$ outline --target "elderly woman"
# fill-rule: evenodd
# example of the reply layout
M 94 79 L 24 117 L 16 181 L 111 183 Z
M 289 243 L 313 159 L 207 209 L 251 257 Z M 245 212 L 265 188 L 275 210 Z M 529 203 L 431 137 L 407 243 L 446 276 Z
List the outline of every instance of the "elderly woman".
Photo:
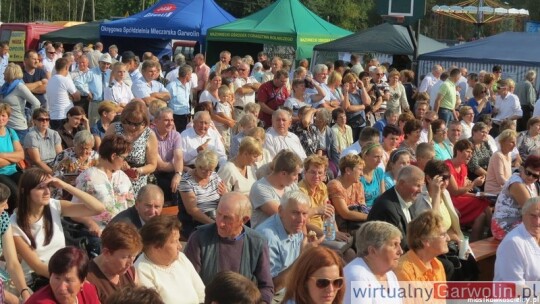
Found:
M 112 67 L 110 85 L 107 85 L 104 89 L 104 100 L 113 102 L 119 107 L 118 112 L 121 112 L 124 107 L 132 100 L 135 98 L 130 87 L 124 81 L 124 77 L 127 72 L 126 65 L 120 62 L 116 62 Z
M 468 168 L 468 175 L 469 179 L 473 180 L 478 177 L 481 176 L 485 177 L 487 175 L 487 171 L 490 158 L 493 153 L 489 145 L 488 141 L 489 130 L 486 124 L 479 122 L 474 125 L 472 129 L 472 137 L 469 139 L 473 145 L 473 153 L 469 162 L 467 166 Z
M 467 165 L 471 158 L 473 153 L 473 144 L 467 139 L 457 141 L 454 147 L 454 151 L 453 158 L 445 161 L 450 173 L 450 179 L 448 189 L 453 203 L 460 214 L 460 225 L 472 225 L 471 241 L 475 241 L 482 238 L 485 227 L 491 218 L 491 210 L 489 206 L 489 202 L 476 196 L 472 192 L 475 187 L 481 186 L 484 182 L 485 176 L 480 176 L 471 182 L 467 176 Z
M 339 161 L 340 155 L 337 150 L 336 140 L 333 131 L 330 126 L 332 122 L 332 115 L 328 109 L 322 108 L 318 108 L 315 114 L 313 123 L 317 128 L 319 136 L 319 141 L 321 153 L 329 159 L 329 168 L 334 176 L 338 175 L 337 165 Z
M 303 107 L 310 104 L 316 104 L 320 101 L 325 97 L 325 93 L 321 87 L 317 83 L 311 79 L 294 79 L 292 85 L 292 90 L 293 92 L 289 98 L 284 102 L 284 107 L 291 109 L 293 112 L 293 122 L 299 121 L 298 114 L 298 110 Z M 308 85 L 316 89 L 317 94 L 306 94 L 306 86 Z
M 148 176 L 154 172 L 157 166 L 158 144 L 156 135 L 149 127 L 150 122 L 146 105 L 142 102 L 138 101 L 134 101 L 127 104 L 120 117 L 120 122 L 111 125 L 106 134 L 115 134 L 123 136 L 132 144 L 132 148 L 128 155 L 124 158 L 124 165 L 123 169 L 131 180 L 133 186 L 133 190 L 136 195 L 140 189 L 147 184 Z
M 374 303 L 393 303 L 398 304 L 402 303 L 401 299 L 395 297 L 389 302 L 389 290 L 398 290 L 399 286 L 398 280 L 393 270 L 397 267 L 400 256 L 404 253 L 400 245 L 402 236 L 399 229 L 390 223 L 379 221 L 370 221 L 361 226 L 357 234 L 356 245 L 358 257 L 344 267 L 344 275 L 346 284 L 345 289 L 352 291 L 353 283 L 355 281 L 355 288 L 379 288 L 380 285 L 386 288 L 380 288 L 381 292 L 377 292 L 370 300 Z M 361 296 L 357 296 L 352 292 L 346 292 L 344 303 L 359 303 L 365 300 Z
M 92 260 L 89 265 L 87 280 L 96 286 L 101 303 L 107 303 L 107 299 L 115 292 L 127 287 L 136 287 L 138 280 L 133 263 L 136 257 L 142 249 L 142 239 L 136 227 L 129 223 L 121 222 L 115 222 L 107 226 L 103 231 L 101 238 L 102 249 L 101 254 Z
M 86 281 L 88 270 L 89 259 L 83 250 L 72 246 L 68 246 L 60 249 L 52 256 L 48 263 L 48 273 L 51 279 L 49 284 L 44 288 L 36 292 L 30 297 L 26 303 L 32 304 L 45 303 L 77 304 L 94 304 L 100 302 L 95 286 Z
M 388 74 L 388 86 L 390 94 L 390 98 L 387 102 L 387 109 L 391 109 L 395 111 L 399 114 L 403 112 L 409 111 L 409 104 L 407 100 L 407 94 L 405 88 L 400 81 L 400 73 L 396 70 L 394 70 Z
M 400 169 L 411 164 L 411 154 L 405 149 L 397 149 L 390 154 L 388 162 L 386 166 L 386 170 L 384 178 L 385 190 L 387 190 L 395 186 L 397 179 L 398 173 Z
M 187 304 L 200 303 L 204 302 L 204 284 L 193 266 L 187 258 L 181 251 L 180 234 L 180 224 L 176 218 L 168 216 L 160 215 L 151 218 L 142 228 L 140 232 L 143 244 L 143 252 L 137 259 L 135 263 L 136 273 L 139 278 L 141 285 L 156 289 L 165 303 L 170 304 Z
M 433 145 L 435 153 L 435 159 L 445 161 L 443 160 L 451 159 L 453 153 L 451 143 L 447 140 L 447 136 L 448 130 L 445 121 L 441 119 L 437 119 L 431 123 L 431 127 L 433 136 Z
M 365 163 L 363 174 L 360 178 L 360 182 L 362 183 L 365 194 L 365 198 L 367 207 L 371 208 L 376 198 L 382 194 L 385 190 L 384 173 L 383 169 L 379 167 L 383 156 L 383 151 L 382 146 L 378 143 L 374 143 L 370 142 L 362 149 L 361 156 Z
M 412 162 L 416 161 L 416 148 L 419 142 L 421 134 L 422 127 L 422 123 L 417 120 L 406 121 L 403 127 L 404 139 L 400 144 L 399 149 L 404 149 L 408 150 L 412 157 Z
M 8 186 L 13 194 L 9 199 L 9 211 L 11 212 L 18 204 L 17 186 L 21 175 L 17 168 L 17 163 L 24 159 L 24 153 L 17 134 L 14 130 L 7 127 L 6 125 L 11 113 L 11 108 L 8 104 L 2 103 L 0 105 L 0 182 Z
M 344 150 L 348 147 L 353 144 L 353 139 L 351 126 L 347 125 L 347 116 L 345 112 L 342 108 L 337 108 L 332 111 L 332 118 L 335 123 L 331 129 L 335 138 L 335 142 L 337 153 L 341 154 L 343 150 Z
M 250 113 L 246 113 L 240 119 L 237 125 L 240 125 L 239 131 L 237 134 L 231 137 L 230 149 L 229 156 L 229 160 L 237 156 L 239 147 L 241 142 L 245 136 L 246 132 L 256 127 L 257 127 L 257 117 Z
M 35 291 L 39 288 L 50 274 L 47 270 L 47 264 L 52 255 L 59 249 L 65 247 L 65 237 L 61 222 L 61 217 L 79 217 L 90 216 L 99 214 L 105 210 L 104 205 L 91 195 L 59 179 L 52 177 L 41 169 L 33 168 L 25 171 L 21 177 L 19 188 L 19 202 L 17 210 L 13 213 L 10 219 L 13 230 L 14 239 L 17 252 L 23 260 L 22 266 L 26 276 L 26 280 Z M 79 199 L 80 203 L 72 203 L 68 201 L 51 199 L 50 187 L 59 188 L 68 192 Z
M 288 304 L 342 304 L 346 291 L 344 285 L 343 260 L 333 251 L 324 247 L 315 247 L 307 250 L 297 258 L 294 264 L 286 286 L 286 290 L 283 303 Z
M 329 182 L 327 186 L 328 192 L 328 196 L 335 209 L 336 217 L 336 222 L 340 230 L 348 233 L 352 233 L 359 228 L 362 223 L 366 221 L 369 210 L 365 203 L 365 198 L 363 186 L 360 182 L 360 177 L 362 176 L 365 163 L 359 155 L 349 154 L 340 159 L 339 166 L 341 175 Z
M 33 112 L 32 116 L 34 127 L 29 129 L 29 131 L 25 138 L 24 145 L 25 152 L 31 164 L 40 168 L 51 174 L 53 173 L 52 166 L 53 166 L 53 162 L 59 152 L 60 153 L 63 149 L 61 143 L 61 138 L 57 131 L 55 131 L 49 128 L 50 118 L 48 111 L 46 109 L 38 108 Z
M 82 130 L 90 130 L 89 123 L 83 108 L 78 106 L 73 106 L 67 113 L 67 117 L 64 123 L 61 128 L 57 130 L 59 134 L 62 139 L 62 145 L 63 149 L 73 147 L 73 143 L 74 137 L 76 133 Z
M 104 101 L 99 104 L 98 111 L 99 119 L 96 124 L 91 127 L 90 132 L 94 135 L 95 143 L 95 150 L 98 150 L 102 140 L 113 121 L 116 117 L 119 108 L 114 102 L 108 101 Z
M 514 149 L 516 145 L 516 140 L 517 134 L 514 130 L 506 129 L 497 137 L 501 148 L 493 154 L 490 158 L 487 172 L 485 185 L 484 189 L 486 193 L 499 194 L 507 180 L 512 176 L 512 162 L 511 153 Z
M 180 183 L 179 191 L 182 203 L 184 208 L 186 219 L 182 220 L 183 225 L 182 230 L 183 234 L 188 238 L 194 228 L 200 225 L 212 223 L 215 221 L 215 212 L 221 195 L 227 191 L 226 187 L 222 180 L 215 171 L 218 164 L 218 156 L 213 150 L 207 149 L 197 155 L 195 162 L 195 169 L 185 173 Z
M 359 80 L 355 74 L 351 73 L 344 76 L 342 89 L 344 97 L 343 98 L 342 107 L 345 111 L 347 116 L 347 122 L 352 130 L 352 136 L 354 141 L 358 140 L 361 129 L 366 126 L 366 115 L 365 108 L 371 104 L 371 100 L 366 89 L 363 82 Z
M 243 138 L 242 143 L 241 141 L 238 155 L 234 158 L 226 163 L 223 167 L 219 169 L 218 174 L 225 186 L 228 192 L 233 191 L 249 195 L 251 187 L 256 181 L 255 172 L 253 166 L 262 154 L 262 145 L 253 137 L 248 136 Z
M 422 213 L 408 224 L 407 233 L 407 241 L 409 249 L 401 258 L 395 272 L 400 281 L 425 282 L 446 281 L 446 277 L 444 268 L 442 264 L 436 257 L 449 251 L 447 243 L 450 239 L 446 229 L 443 226 L 443 220 L 441 216 L 432 211 L 427 211 Z
M 539 196 L 540 192 L 537 185 L 538 180 L 540 176 L 540 157 L 535 155 L 530 155 L 524 162 L 517 173 L 512 174 L 508 180 L 504 185 L 498 196 L 491 224 L 491 228 L 493 235 L 496 239 L 502 240 L 506 234 L 516 227 L 522 220 L 520 210 L 529 198 Z
M 459 117 L 461 118 L 462 132 L 460 140 L 461 139 L 467 139 L 471 137 L 472 133 L 472 129 L 474 126 L 474 122 L 475 114 L 473 110 L 470 106 L 462 106 L 459 111 Z
M 540 117 L 531 117 L 527 122 L 527 131 L 520 132 L 520 133 L 517 139 L 517 146 L 521 159 L 525 159 L 534 152 L 537 152 L 540 148 Z
M 528 281 L 536 281 L 540 276 L 540 264 L 536 262 L 540 251 L 540 232 L 538 228 L 538 223 L 540 216 L 540 197 L 534 197 L 526 201 L 521 210 L 523 221 L 505 237 L 498 247 L 496 257 L 494 273 L 494 281 L 499 281 L 516 282 L 519 284 L 524 284 Z
M 489 93 L 487 86 L 483 83 L 476 83 L 472 90 L 473 97 L 464 103 L 465 106 L 469 106 L 473 110 L 474 116 L 475 123 L 482 115 L 491 115 L 492 111 L 492 106 L 488 99 Z
M 1 102 L 11 106 L 11 115 L 9 115 L 9 119 L 7 126 L 16 132 L 21 142 L 24 142 L 24 138 L 28 131 L 28 126 L 25 114 L 25 106 L 28 102 L 31 107 L 32 111 L 40 107 L 40 102 L 32 93 L 25 84 L 23 80 L 23 72 L 20 66 L 14 63 L 11 63 L 5 68 L 4 75 L 5 84 L 0 88 Z

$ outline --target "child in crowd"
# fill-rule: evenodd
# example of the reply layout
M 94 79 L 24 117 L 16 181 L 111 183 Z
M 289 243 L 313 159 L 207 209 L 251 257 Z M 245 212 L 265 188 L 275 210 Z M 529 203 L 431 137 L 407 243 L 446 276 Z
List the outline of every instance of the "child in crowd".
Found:
M 214 114 L 216 115 L 214 122 L 217 129 L 221 135 L 224 141 L 226 151 L 228 153 L 230 146 L 230 142 L 231 130 L 235 125 L 235 120 L 233 119 L 232 110 L 233 106 L 232 105 L 234 96 L 232 92 L 228 86 L 222 85 L 218 90 L 218 96 L 220 100 L 215 106 Z

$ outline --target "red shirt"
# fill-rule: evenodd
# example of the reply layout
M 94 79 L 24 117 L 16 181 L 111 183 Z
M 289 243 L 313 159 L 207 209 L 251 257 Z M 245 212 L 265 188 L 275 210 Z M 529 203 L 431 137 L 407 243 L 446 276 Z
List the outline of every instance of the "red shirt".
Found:
M 289 97 L 289 93 L 285 85 L 281 87 L 276 87 L 273 82 L 273 80 L 263 83 L 257 92 L 257 101 L 262 104 L 265 104 L 273 110 L 276 110 L 285 103 L 286 99 Z M 265 113 L 261 110 L 259 114 L 259 119 L 265 122 L 265 126 L 272 126 L 272 115 Z
M 57 304 L 54 294 L 50 285 L 45 286 L 33 294 L 25 303 L 30 304 Z M 82 285 L 82 290 L 77 294 L 78 304 L 96 304 L 100 303 L 97 292 L 96 287 L 92 284 L 86 281 Z

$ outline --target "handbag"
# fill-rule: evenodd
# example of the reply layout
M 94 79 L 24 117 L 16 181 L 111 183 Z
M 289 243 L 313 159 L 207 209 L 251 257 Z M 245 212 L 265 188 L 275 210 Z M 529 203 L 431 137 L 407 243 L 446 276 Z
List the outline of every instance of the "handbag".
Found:
M 23 158 L 23 159 L 16 163 L 17 170 L 21 172 L 30 167 L 31 167 L 31 165 L 27 160 Z M 15 132 L 15 131 L 9 128 L 6 128 L 10 135 L 10 137 L 12 141 L 12 143 L 15 141 L 13 136 L 13 132 Z

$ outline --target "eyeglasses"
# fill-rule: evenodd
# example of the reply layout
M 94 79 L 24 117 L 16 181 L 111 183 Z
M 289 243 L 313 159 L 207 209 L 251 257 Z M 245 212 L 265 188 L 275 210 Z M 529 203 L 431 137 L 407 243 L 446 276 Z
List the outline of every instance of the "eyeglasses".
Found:
M 441 233 L 440 234 L 433 237 L 434 238 L 447 239 L 445 238 L 449 235 L 448 234 L 445 230 L 445 232 Z
M 436 132 L 437 133 L 447 133 L 448 130 L 446 129 L 441 129 Z
M 239 71 L 246 71 L 246 69 L 240 68 L 236 69 Z
M 528 176 L 530 176 L 536 179 L 539 179 L 540 178 L 540 174 L 535 173 L 530 171 L 529 169 L 525 169 L 525 174 Z
M 337 278 L 333 280 L 326 278 L 322 278 L 312 277 L 310 278 L 315 279 L 315 283 L 316 287 L 320 289 L 324 289 L 328 287 L 331 283 L 335 289 L 339 289 L 343 286 L 344 280 L 343 278 Z
M 123 155 L 117 154 L 117 158 L 118 157 L 125 161 L 128 156 L 129 155 Z
M 135 123 L 137 122 L 133 122 L 131 121 L 127 120 L 124 122 L 128 125 L 136 127 L 139 127 L 145 124 L 145 122 L 143 121 L 139 122 Z
M 56 52 L 48 52 L 48 54 L 56 54 Z
M 50 120 L 50 118 L 47 118 L 42 117 L 34 119 L 40 122 L 49 122 Z
M 425 118 L 424 117 L 424 121 L 428 123 L 431 123 L 432 121 L 432 120 Z

